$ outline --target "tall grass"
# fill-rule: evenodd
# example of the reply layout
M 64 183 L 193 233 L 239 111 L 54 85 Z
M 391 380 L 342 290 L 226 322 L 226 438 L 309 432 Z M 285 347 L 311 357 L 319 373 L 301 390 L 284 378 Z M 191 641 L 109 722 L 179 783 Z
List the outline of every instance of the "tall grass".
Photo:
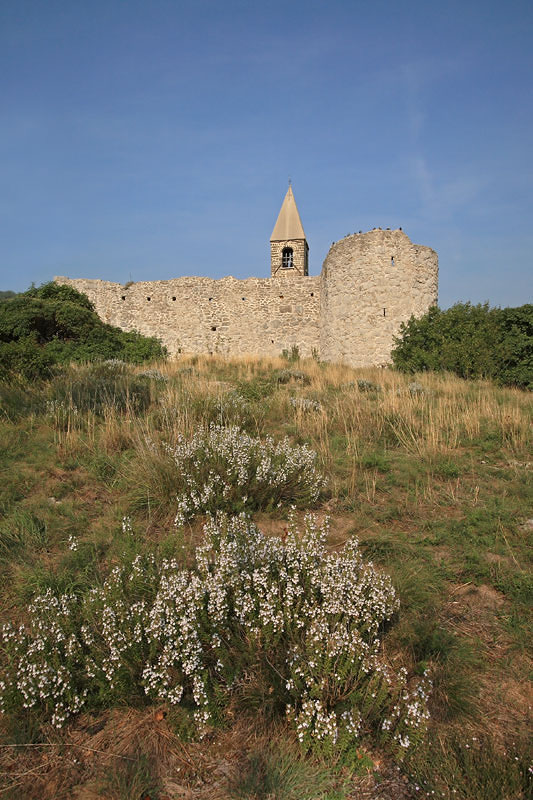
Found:
M 243 442 L 287 441 L 288 455 L 303 447 L 316 453 L 316 470 L 329 480 L 317 501 L 318 514 L 334 514 L 327 546 L 334 552 L 358 536 L 362 555 L 373 560 L 377 572 L 389 574 L 401 600 L 400 613 L 380 640 L 384 661 L 415 675 L 429 667 L 433 677 L 431 736 L 411 764 L 412 787 L 449 797 L 526 798 L 521 754 L 510 756 L 510 743 L 517 740 L 527 706 L 524 678 L 527 674 L 528 552 L 531 495 L 532 395 L 444 374 L 405 376 L 391 370 L 357 369 L 303 360 L 289 364 L 283 359 L 185 357 L 147 369 L 117 364 L 72 367 L 40 387 L 29 387 L 23 404 L 24 386 L 0 387 L 0 560 L 5 567 L 1 607 L 17 605 L 13 618 L 27 622 L 27 604 L 38 594 L 81 596 L 107 583 L 114 570 L 150 556 L 191 568 L 202 527 L 198 523 L 181 530 L 173 526 L 180 498 L 191 500 L 194 514 L 220 509 L 252 512 L 271 534 L 287 536 L 287 506 L 296 501 L 307 507 L 311 498 L 292 481 L 282 498 L 249 478 L 235 496 L 236 479 L 206 436 L 210 426 L 226 433 L 239 427 Z M 214 725 L 229 724 L 242 714 L 267 716 L 280 708 L 277 679 L 249 635 L 241 635 L 231 648 L 231 662 L 244 668 L 226 704 L 214 690 L 209 702 Z M 262 794 L 253 777 L 255 768 L 279 797 L 305 796 L 308 764 L 301 768 L 270 752 L 260 758 L 252 749 L 233 792 Z M 134 649 L 118 682 L 114 702 L 141 702 L 138 679 L 127 682 L 138 666 Z M 212 495 L 213 503 L 194 503 L 186 493 L 192 488 L 199 497 L 213 476 L 223 474 L 231 496 Z M 136 596 L 125 604 L 124 630 L 136 622 L 127 609 L 155 590 L 148 568 Z M 194 440 L 199 446 L 184 459 L 175 451 L 177 442 L 187 449 Z M 181 730 L 195 729 L 184 703 Z M 472 752 L 469 743 L 483 733 L 484 746 Z M 112 702 L 102 680 L 100 700 L 88 703 Z M 503 678 L 513 686 L 503 706 Z M 363 744 L 375 720 L 360 732 Z M 24 727 L 24 711 L 12 717 Z M 279 670 L 274 650 L 267 660 Z M 243 458 L 229 459 L 236 470 Z

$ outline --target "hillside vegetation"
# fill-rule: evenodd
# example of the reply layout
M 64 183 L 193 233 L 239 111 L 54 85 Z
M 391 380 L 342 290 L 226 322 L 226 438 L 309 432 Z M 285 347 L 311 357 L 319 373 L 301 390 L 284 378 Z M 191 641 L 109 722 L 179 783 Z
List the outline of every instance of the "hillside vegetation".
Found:
M 525 305 L 515 308 L 491 308 L 486 304 L 457 303 L 445 311 L 434 305 L 424 316 L 418 318 L 412 317 L 407 323 L 403 324 L 392 355 L 393 364 L 402 371 L 415 372 L 424 370 L 439 371 L 450 371 L 463 378 L 490 378 L 501 384 L 533 390 L 533 304 Z
M 447 373 L 406 375 L 390 370 L 357 370 L 309 361 L 187 357 L 147 368 L 118 362 L 70 365 L 41 383 L 15 377 L 0 383 L 0 530 L 2 642 L 0 661 L 0 782 L 5 798 L 245 798 L 271 800 L 438 797 L 468 800 L 524 800 L 530 796 L 528 744 L 531 611 L 531 536 L 533 529 L 531 474 L 531 394 L 481 381 L 466 381 Z
M 23 293 L 11 297 L 11 292 L 5 292 L 0 304 L 0 376 L 5 378 L 9 375 L 21 374 L 27 378 L 42 378 L 51 376 L 56 365 L 116 358 L 133 363 L 139 363 L 156 358 L 163 359 L 166 352 L 157 339 L 142 336 L 134 332 L 125 332 L 101 321 L 88 298 L 71 287 L 63 286 L 51 282 L 38 287 L 33 287 Z

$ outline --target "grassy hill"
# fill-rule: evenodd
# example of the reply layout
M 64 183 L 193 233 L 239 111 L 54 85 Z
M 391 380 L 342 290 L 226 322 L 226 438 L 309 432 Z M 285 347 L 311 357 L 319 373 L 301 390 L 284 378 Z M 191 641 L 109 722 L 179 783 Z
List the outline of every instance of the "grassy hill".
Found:
M 6 798 L 273 798 L 277 800 L 429 797 L 499 800 L 531 797 L 527 737 L 531 708 L 531 536 L 533 531 L 531 435 L 532 394 L 441 374 L 403 375 L 391 370 L 356 370 L 315 361 L 185 358 L 149 369 L 116 362 L 68 367 L 41 384 L 12 379 L 0 384 L 0 500 L 1 616 L 4 627 L 0 663 L 0 788 Z

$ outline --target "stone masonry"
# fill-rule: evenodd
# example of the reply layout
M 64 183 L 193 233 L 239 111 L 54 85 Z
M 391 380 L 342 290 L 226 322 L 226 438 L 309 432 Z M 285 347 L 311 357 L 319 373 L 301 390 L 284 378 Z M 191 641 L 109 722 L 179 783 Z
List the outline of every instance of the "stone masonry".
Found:
M 55 278 L 56 282 L 74 287 L 88 296 L 103 321 L 126 330 L 136 330 L 145 335 L 159 337 L 171 353 L 219 353 L 229 355 L 258 354 L 279 355 L 284 350 L 297 346 L 301 355 L 308 356 L 318 349 L 319 331 L 320 277 L 294 277 L 289 281 L 283 278 L 238 280 L 232 277 L 220 279 L 184 277 L 166 281 L 138 282 L 126 286 L 99 280 Z
M 279 277 L 284 279 L 296 271 L 299 275 L 308 276 L 308 247 L 307 243 L 304 239 L 294 240 L 289 239 L 282 241 L 271 241 L 271 277 Z M 283 249 L 289 246 L 293 253 L 294 265 L 293 269 L 284 269 L 282 265 L 282 257 Z
M 426 312 L 437 300 L 438 267 L 437 254 L 430 248 L 412 244 L 403 231 L 375 231 L 347 237 L 332 245 L 319 276 L 282 276 L 273 278 L 240 280 L 230 277 L 217 280 L 198 277 L 184 277 L 166 281 L 138 282 L 126 286 L 101 280 L 55 278 L 56 282 L 72 286 L 89 296 L 102 320 L 126 330 L 136 330 L 143 334 L 160 338 L 172 353 L 203 353 L 276 355 L 297 345 L 302 356 L 318 355 L 322 360 L 344 362 L 353 366 L 381 365 L 389 361 L 394 336 L 399 332 L 400 323 Z
M 437 301 L 438 287 L 438 258 L 436 252 L 428 247 L 413 244 L 403 231 L 376 229 L 367 233 L 351 235 L 333 244 L 324 262 L 321 277 L 320 336 L 319 352 L 323 360 L 345 362 L 353 366 L 380 365 L 389 361 L 394 337 L 399 333 L 400 325 L 412 316 L 421 316 Z
M 172 355 L 183 353 L 238 355 L 250 354 L 275 356 L 296 346 L 303 357 L 315 356 L 328 361 L 343 362 L 355 367 L 387 364 L 399 326 L 413 315 L 421 317 L 438 299 L 438 260 L 436 252 L 429 247 L 413 244 L 402 230 L 375 230 L 349 236 L 333 244 L 324 262 L 320 276 L 307 276 L 307 244 L 290 185 L 271 238 L 271 278 L 238 280 L 230 276 L 217 280 L 204 277 L 184 277 L 163 281 L 137 282 L 124 285 L 105 281 L 56 277 L 55 282 L 74 287 L 88 296 L 103 321 L 129 331 L 135 330 L 145 335 L 159 338 Z M 283 247 L 290 247 L 295 255 L 292 269 L 280 266 Z

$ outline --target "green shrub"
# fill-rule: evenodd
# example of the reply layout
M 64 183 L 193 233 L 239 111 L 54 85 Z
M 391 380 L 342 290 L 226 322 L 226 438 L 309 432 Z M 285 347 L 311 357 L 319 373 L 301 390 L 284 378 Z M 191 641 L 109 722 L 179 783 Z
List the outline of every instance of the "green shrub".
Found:
M 17 293 L 13 291 L 9 290 L 3 290 L 5 291 L 0 291 L 0 303 L 10 300 L 15 297 Z
M 428 370 L 450 371 L 464 378 L 487 377 L 502 383 L 528 389 L 533 388 L 533 305 L 527 305 L 517 308 L 489 308 L 488 304 L 457 303 L 446 311 L 434 306 L 420 319 L 413 317 L 406 323 L 402 324 L 392 355 L 393 364 L 402 371 L 413 372 Z
M 501 353 L 501 359 L 497 375 L 500 382 L 507 385 L 513 385 L 524 388 L 533 389 L 533 305 L 529 304 L 518 308 L 504 308 L 499 312 L 500 324 L 502 332 Z
M 7 342 L 0 341 L 0 380 L 11 380 L 14 374 L 18 374 L 28 380 L 33 380 L 50 376 L 54 362 L 54 356 L 41 347 L 35 334 L 31 334 L 21 339 Z
M 67 286 L 60 286 L 52 282 L 18 295 L 0 304 L 0 377 L 5 377 L 17 372 L 30 379 L 50 376 L 52 365 L 117 358 L 136 363 L 165 357 L 166 351 L 156 339 L 144 337 L 134 332 L 127 332 L 103 323 L 95 312 L 92 304 L 86 296 Z

